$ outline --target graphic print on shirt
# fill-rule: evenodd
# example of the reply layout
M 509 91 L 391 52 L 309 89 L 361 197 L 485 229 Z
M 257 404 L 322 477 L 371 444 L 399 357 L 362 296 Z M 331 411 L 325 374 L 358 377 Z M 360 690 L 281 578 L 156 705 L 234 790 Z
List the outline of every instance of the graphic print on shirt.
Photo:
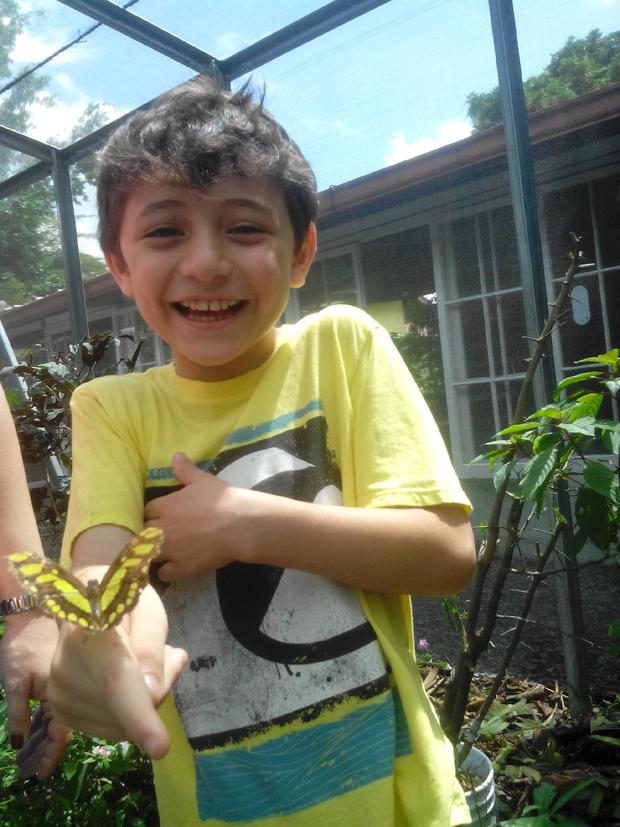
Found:
M 177 706 L 188 740 L 195 751 L 238 742 L 263 728 L 299 717 L 310 720 L 345 697 L 371 698 L 385 693 L 388 684 L 385 665 L 376 639 L 352 590 L 315 575 L 271 566 L 233 563 L 216 571 L 167 586 L 161 594 L 170 620 L 169 642 L 187 649 L 191 661 L 174 688 Z M 316 503 L 341 504 L 341 476 L 328 447 L 325 417 L 316 415 L 299 427 L 221 452 L 208 470 L 229 484 Z M 172 489 L 153 488 L 147 491 L 147 499 L 169 493 Z

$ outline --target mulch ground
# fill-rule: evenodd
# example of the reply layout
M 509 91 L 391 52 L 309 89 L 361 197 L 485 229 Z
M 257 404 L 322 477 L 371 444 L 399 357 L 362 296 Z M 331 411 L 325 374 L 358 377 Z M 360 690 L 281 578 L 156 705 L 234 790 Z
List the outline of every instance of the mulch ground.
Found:
M 556 814 L 549 821 L 533 821 L 536 811 L 530 811 L 529 824 L 598 827 L 620 827 L 620 696 L 611 693 L 593 698 L 593 708 L 590 714 L 574 717 L 569 710 L 567 696 L 556 681 L 540 682 L 509 675 L 504 682 L 476 743 L 494 762 L 500 821 L 522 815 L 525 807 L 532 803 L 534 790 L 549 783 L 547 809 L 557 808 Z M 446 669 L 425 666 L 425 685 L 433 702 L 440 705 L 449 675 Z M 477 675 L 472 686 L 468 714 L 473 717 L 482 704 L 492 680 L 491 675 Z

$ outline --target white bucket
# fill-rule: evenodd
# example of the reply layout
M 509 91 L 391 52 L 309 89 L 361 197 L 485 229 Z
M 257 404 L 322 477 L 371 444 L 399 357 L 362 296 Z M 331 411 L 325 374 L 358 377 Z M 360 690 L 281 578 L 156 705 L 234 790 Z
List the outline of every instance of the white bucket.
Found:
M 497 824 L 496 813 L 496 803 L 494 773 L 490 759 L 476 747 L 472 747 L 471 751 L 463 762 L 462 769 L 473 773 L 481 779 L 480 783 L 473 789 L 465 792 L 465 796 L 469 809 L 473 827 L 493 827 Z

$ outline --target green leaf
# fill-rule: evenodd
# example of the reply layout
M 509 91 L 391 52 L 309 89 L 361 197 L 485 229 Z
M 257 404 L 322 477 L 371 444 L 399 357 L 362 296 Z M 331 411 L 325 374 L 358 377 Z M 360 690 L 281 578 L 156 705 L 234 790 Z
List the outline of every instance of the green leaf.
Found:
M 578 491 L 575 504 L 575 515 L 577 523 L 587 534 L 594 544 L 603 551 L 607 551 L 610 541 L 610 532 L 608 503 L 606 498 L 590 488 L 583 486 Z
M 576 433 L 591 436 L 595 436 L 596 421 L 594 416 L 586 416 L 571 423 L 558 423 L 558 428 L 570 433 Z
M 618 481 L 615 472 L 608 466 L 593 460 L 589 460 L 584 469 L 584 481 L 587 486 L 600 494 L 604 497 L 615 500 L 618 485 Z
M 562 417 L 563 408 L 559 405 L 547 405 L 527 417 L 527 420 L 537 419 L 538 418 L 546 418 L 552 420 L 558 420 Z
M 526 464 L 523 470 L 518 489 L 519 495 L 525 499 L 533 499 L 538 492 L 540 488 L 544 486 L 550 477 L 554 469 L 558 454 L 558 446 L 552 446 L 534 457 Z
M 571 422 L 590 416 L 597 416 L 604 398 L 602 393 L 589 393 L 581 396 L 569 413 L 568 420 Z
M 609 630 L 609 636 L 613 639 L 620 639 L 620 619 L 617 619 L 610 625 Z
M 559 382 L 553 395 L 553 399 L 560 402 L 562 391 L 566 388 L 578 383 L 584 382 L 590 379 L 602 376 L 601 371 L 589 371 L 568 377 L 560 382 Z
M 605 385 L 609 391 L 613 396 L 617 395 L 620 390 L 620 379 L 611 379 L 613 380 L 608 380 L 604 382 Z
M 502 465 L 500 469 L 494 474 L 493 479 L 494 486 L 496 490 L 499 490 L 507 479 L 508 479 L 516 463 L 515 458 L 512 461 Z
M 535 432 L 537 426 L 531 424 L 527 422 L 513 424 L 499 431 L 499 435 L 505 435 L 515 433 L 521 433 L 526 431 L 530 431 Z
M 551 447 L 562 440 L 562 433 L 558 430 L 553 430 L 555 431 L 542 433 L 534 439 L 533 446 L 534 453 L 538 454 L 547 448 Z
M 619 357 L 619 348 L 614 348 L 606 353 L 595 357 L 590 357 L 576 361 L 576 364 L 583 364 L 587 363 L 598 364 L 605 364 L 613 367 L 618 363 Z
M 532 796 L 534 804 L 539 810 L 548 812 L 557 793 L 557 788 L 548 782 L 544 782 L 534 789 Z
M 557 813 L 573 798 L 583 790 L 597 783 L 595 778 L 589 778 L 578 781 L 568 789 L 564 790 L 556 799 L 551 808 L 551 813 Z
M 590 735 L 591 740 L 598 741 L 616 748 L 620 748 L 620 739 L 611 736 L 599 735 Z

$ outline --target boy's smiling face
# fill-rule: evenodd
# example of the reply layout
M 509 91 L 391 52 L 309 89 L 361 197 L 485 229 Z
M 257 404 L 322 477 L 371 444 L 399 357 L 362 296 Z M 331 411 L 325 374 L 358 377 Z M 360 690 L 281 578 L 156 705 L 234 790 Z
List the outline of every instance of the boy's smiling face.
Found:
M 292 226 L 282 194 L 265 182 L 228 175 L 203 190 L 145 182 L 136 185 L 128 197 L 121 220 L 119 241 L 120 255 L 106 254 L 107 265 L 124 294 L 133 298 L 144 320 L 173 350 L 177 373 L 184 378 L 212 381 L 233 378 L 259 366 L 270 356 L 276 343 L 275 325 L 287 304 L 290 288 L 303 286 L 315 252 L 315 228 L 311 226 L 303 243 L 296 248 Z

